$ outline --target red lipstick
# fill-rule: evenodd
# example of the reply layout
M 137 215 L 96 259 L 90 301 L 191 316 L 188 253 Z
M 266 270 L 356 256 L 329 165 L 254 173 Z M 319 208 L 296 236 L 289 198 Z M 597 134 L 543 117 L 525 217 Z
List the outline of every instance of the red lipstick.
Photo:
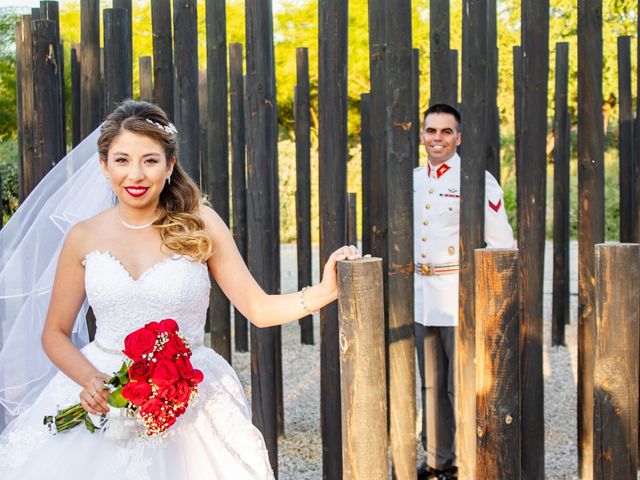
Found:
M 128 187 L 124 187 L 124 188 L 127 192 L 127 193 L 133 197 L 140 197 L 144 195 L 150 187 L 136 186 L 130 186 Z

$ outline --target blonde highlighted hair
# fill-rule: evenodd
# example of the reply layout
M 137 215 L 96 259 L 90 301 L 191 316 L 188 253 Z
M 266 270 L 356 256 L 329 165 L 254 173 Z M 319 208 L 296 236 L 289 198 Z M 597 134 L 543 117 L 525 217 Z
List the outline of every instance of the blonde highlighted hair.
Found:
M 109 148 L 115 138 L 124 130 L 147 136 L 157 141 L 163 146 L 167 162 L 174 158 L 176 162 L 170 178 L 170 183 L 166 183 L 160 195 L 158 208 L 161 214 L 152 225 L 159 229 L 163 245 L 171 251 L 192 257 L 195 261 L 204 261 L 211 254 L 213 246 L 212 240 L 205 229 L 205 224 L 199 213 L 200 206 L 206 201 L 198 187 L 177 161 L 178 136 L 164 111 L 155 104 L 143 101 L 125 100 L 109 115 L 101 127 L 100 136 L 97 143 L 101 159 L 106 165 Z

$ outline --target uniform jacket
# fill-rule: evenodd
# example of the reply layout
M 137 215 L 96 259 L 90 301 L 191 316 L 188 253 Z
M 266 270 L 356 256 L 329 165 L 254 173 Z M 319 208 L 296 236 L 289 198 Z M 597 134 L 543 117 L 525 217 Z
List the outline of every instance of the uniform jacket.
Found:
M 414 247 L 414 263 L 431 264 L 445 266 L 458 263 L 459 235 L 460 186 L 460 158 L 456 153 L 452 158 L 437 167 L 426 166 L 415 168 L 413 177 Z M 453 273 L 426 276 L 415 273 L 414 289 L 415 293 L 415 321 L 421 324 L 431 326 L 456 326 L 458 322 L 458 293 L 459 273 L 455 268 Z M 488 248 L 515 248 L 515 243 L 512 230 L 508 221 L 504 205 L 503 190 L 491 174 L 486 171 L 485 184 L 485 220 L 484 229 L 485 241 Z

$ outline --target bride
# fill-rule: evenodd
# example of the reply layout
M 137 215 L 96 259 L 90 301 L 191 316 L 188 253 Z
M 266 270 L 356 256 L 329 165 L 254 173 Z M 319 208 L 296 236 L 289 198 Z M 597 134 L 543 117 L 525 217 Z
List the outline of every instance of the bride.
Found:
M 36 243 L 14 231 L 13 257 L 2 251 L 0 290 L 5 341 L 0 358 L 0 401 L 10 412 L 19 414 L 0 435 L 0 470 L 7 479 L 59 478 L 66 479 L 183 479 L 273 479 L 262 435 L 252 424 L 243 389 L 228 362 L 203 344 L 204 326 L 209 299 L 210 273 L 234 305 L 257 327 L 269 327 L 296 320 L 336 299 L 337 291 L 335 267 L 338 260 L 360 258 L 356 248 L 345 246 L 334 252 L 327 261 L 321 283 L 300 292 L 283 295 L 267 295 L 249 273 L 225 224 L 211 208 L 203 204 L 201 193 L 176 160 L 177 132 L 163 111 L 153 104 L 126 100 L 107 118 L 99 131 L 97 161 L 88 161 L 65 183 L 67 203 L 76 203 L 80 211 L 103 210 L 89 218 L 81 219 L 82 214 L 56 211 L 58 199 L 45 196 L 46 203 L 24 205 L 32 211 L 54 209 L 45 220 L 70 227 L 61 248 L 54 248 L 44 263 L 58 260 L 41 338 L 42 348 L 57 370 L 38 352 L 30 352 L 24 337 L 37 335 L 38 302 L 50 295 L 41 278 L 33 278 L 33 291 L 22 294 L 16 308 L 6 273 L 15 255 L 39 259 L 38 248 L 52 248 L 43 237 Z M 199 398 L 164 436 L 150 437 L 139 436 L 136 424 L 112 409 L 106 429 L 92 434 L 82 426 L 53 436 L 42 423 L 43 417 L 80 400 L 86 412 L 99 415 L 110 412 L 103 384 L 122 363 L 124 336 L 148 322 L 173 317 L 193 348 L 192 364 L 204 373 Z M 82 346 L 85 296 L 96 315 L 95 341 Z M 112 191 L 118 201 L 111 208 L 101 199 L 100 188 Z M 34 265 L 41 277 L 53 276 L 51 267 Z M 55 169 L 43 185 L 55 183 Z M 80 191 L 85 196 L 69 202 Z M 20 277 L 27 275 L 22 267 Z

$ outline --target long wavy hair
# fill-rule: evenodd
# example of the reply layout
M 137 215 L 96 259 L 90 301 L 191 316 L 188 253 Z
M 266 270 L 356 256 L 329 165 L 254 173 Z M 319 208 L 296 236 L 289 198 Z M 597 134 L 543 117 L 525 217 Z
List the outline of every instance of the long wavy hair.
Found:
M 108 151 L 114 139 L 124 130 L 150 137 L 162 145 L 168 162 L 174 157 L 176 161 L 170 179 L 170 183 L 166 183 L 159 197 L 159 216 L 152 225 L 159 229 L 163 245 L 176 253 L 190 256 L 198 261 L 203 261 L 210 255 L 213 245 L 210 237 L 205 230 L 205 225 L 198 211 L 205 200 L 199 188 L 179 164 L 177 157 L 178 136 L 164 111 L 155 104 L 143 101 L 125 100 L 108 116 L 101 127 L 98 148 L 101 160 L 107 164 Z

